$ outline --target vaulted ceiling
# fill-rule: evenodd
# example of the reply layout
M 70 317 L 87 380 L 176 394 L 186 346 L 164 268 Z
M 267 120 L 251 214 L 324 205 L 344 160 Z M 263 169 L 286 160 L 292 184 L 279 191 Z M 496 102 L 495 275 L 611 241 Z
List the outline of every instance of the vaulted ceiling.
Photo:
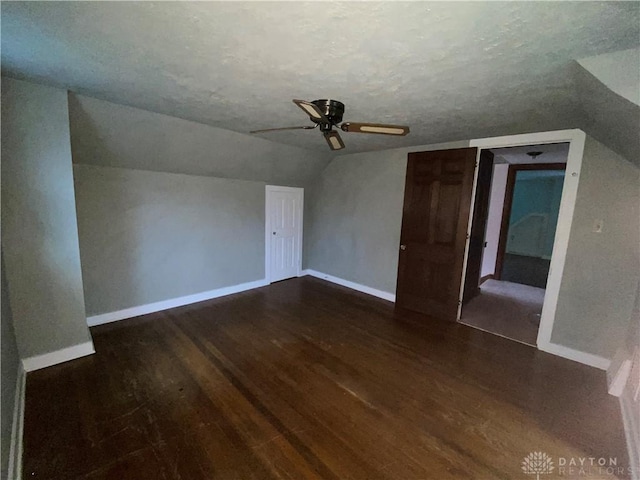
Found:
M 403 138 L 343 133 L 347 153 L 531 131 L 581 127 L 592 95 L 580 95 L 579 85 L 592 85 L 578 74 L 576 59 L 639 46 L 640 40 L 640 3 L 634 2 L 280 2 L 2 2 L 2 73 L 58 86 L 90 96 L 244 133 L 254 129 L 307 124 L 308 120 L 290 99 L 334 98 L 346 103 L 345 120 L 410 124 L 412 134 Z M 269 140 L 325 152 L 327 145 L 316 130 L 264 134 Z

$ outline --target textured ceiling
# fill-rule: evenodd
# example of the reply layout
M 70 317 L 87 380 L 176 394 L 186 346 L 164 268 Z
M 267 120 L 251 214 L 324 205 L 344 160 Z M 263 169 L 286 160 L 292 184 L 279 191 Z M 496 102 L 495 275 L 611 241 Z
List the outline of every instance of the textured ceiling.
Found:
M 241 132 L 262 128 L 304 124 L 307 119 L 290 99 L 336 98 L 346 104 L 345 120 L 409 124 L 413 133 L 403 138 L 344 133 L 347 153 L 530 131 L 576 127 L 582 110 L 573 85 L 573 59 L 635 47 L 640 43 L 640 2 L 383 2 L 312 2 L 2 2 L 2 67 L 5 74 L 59 86 L 91 96 Z M 317 131 L 296 131 L 262 136 L 274 141 L 325 151 L 327 146 Z

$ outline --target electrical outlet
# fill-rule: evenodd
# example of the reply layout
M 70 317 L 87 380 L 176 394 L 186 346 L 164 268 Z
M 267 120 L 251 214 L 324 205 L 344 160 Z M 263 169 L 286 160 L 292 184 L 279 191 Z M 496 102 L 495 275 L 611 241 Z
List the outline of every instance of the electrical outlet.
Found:
M 593 232 L 596 233 L 602 233 L 603 229 L 603 219 L 598 219 L 594 220 L 593 228 Z

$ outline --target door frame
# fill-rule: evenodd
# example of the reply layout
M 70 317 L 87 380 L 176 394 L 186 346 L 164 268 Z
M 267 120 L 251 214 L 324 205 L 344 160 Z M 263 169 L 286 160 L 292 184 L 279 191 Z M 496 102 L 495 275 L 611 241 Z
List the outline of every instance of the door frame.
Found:
M 502 271 L 506 249 L 507 240 L 515 186 L 516 176 L 518 171 L 561 170 L 566 170 L 566 163 L 536 163 L 534 164 L 509 164 L 507 178 L 499 236 L 498 248 L 497 248 L 495 269 L 493 278 L 497 280 L 501 280 Z
M 477 158 L 478 163 L 481 149 L 485 149 L 555 143 L 569 143 L 569 148 L 558 219 L 551 260 L 549 273 L 537 339 L 537 348 L 541 350 L 585 363 L 603 369 L 602 359 L 594 355 L 586 354 L 551 342 L 551 338 L 566 258 L 578 189 L 586 136 L 582 130 L 572 129 L 556 131 L 506 136 L 470 140 L 469 147 L 478 147 Z M 468 256 L 469 241 L 467 238 L 464 257 L 463 275 L 461 280 L 459 306 L 457 319 L 460 320 L 462 301 Z M 475 199 L 478 169 L 475 170 L 472 199 Z M 467 231 L 469 235 L 475 205 L 472 204 Z
M 297 264 L 297 276 L 300 277 L 302 270 L 303 244 L 304 203 L 304 188 L 270 185 L 266 185 L 265 188 L 265 279 L 267 284 L 272 283 L 271 276 L 271 231 L 269 208 L 269 194 L 272 192 L 281 191 L 298 194 L 300 202 L 300 222 L 298 226 L 298 246 L 299 256 Z

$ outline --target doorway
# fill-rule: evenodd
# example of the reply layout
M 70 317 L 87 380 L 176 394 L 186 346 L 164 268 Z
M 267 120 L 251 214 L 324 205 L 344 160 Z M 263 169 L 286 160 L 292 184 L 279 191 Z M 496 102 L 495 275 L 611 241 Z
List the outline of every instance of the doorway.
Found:
M 475 204 L 479 175 L 478 169 L 471 166 L 472 175 L 471 184 L 467 182 L 467 163 L 460 158 L 456 159 L 440 157 L 440 169 L 443 162 L 450 164 L 444 167 L 451 170 L 449 178 L 442 178 L 436 181 L 428 175 L 414 175 L 416 169 L 426 174 L 432 167 L 428 166 L 430 154 L 439 155 L 452 150 L 435 150 L 409 153 L 399 248 L 398 277 L 396 295 L 396 306 L 425 313 L 431 316 L 458 322 L 461 317 L 466 273 L 470 262 L 482 260 L 482 256 L 472 255 L 470 238 L 475 210 Z M 577 196 L 586 138 L 583 130 L 571 129 L 470 140 L 467 151 L 472 151 L 478 164 L 483 151 L 511 147 L 568 143 L 567 169 L 564 181 L 549 273 L 545 290 L 536 344 L 540 350 L 601 368 L 604 364 L 602 358 L 556 344 L 551 339 L 560 294 Z M 419 247 L 424 253 L 432 249 L 428 242 L 439 243 L 444 239 L 446 245 L 435 245 L 433 249 L 439 249 L 442 260 L 439 264 L 431 261 L 424 255 L 417 255 L 412 262 L 407 257 L 408 248 Z M 459 196 L 454 195 L 436 211 L 446 222 L 430 215 L 432 205 L 440 203 L 438 199 L 441 186 L 459 192 Z M 412 279 L 417 277 L 424 287 L 433 286 L 433 291 L 415 288 Z M 417 237 L 411 230 L 415 228 L 432 231 Z M 443 238 L 440 230 L 443 225 L 448 226 L 449 236 Z M 439 305 L 447 304 L 446 312 L 438 313 Z M 451 316 L 450 306 L 458 306 L 456 315 Z M 460 229 L 458 219 L 467 225 L 467 229 Z M 403 242 L 416 239 L 415 246 Z M 431 184 L 432 188 L 424 188 L 424 182 Z M 451 227 L 455 225 L 457 231 L 453 235 Z M 432 301 L 427 296 L 439 295 Z M 461 240 L 463 248 L 457 248 Z M 430 195 L 437 192 L 438 197 Z
M 303 205 L 304 190 L 300 188 L 276 186 L 267 185 L 265 195 L 265 276 L 268 283 L 274 282 L 294 277 L 300 276 L 302 264 Z
M 482 248 L 473 250 L 470 241 L 460 323 L 530 345 L 536 346 L 549 274 L 570 143 L 549 144 L 487 149 L 493 154 L 493 165 L 489 181 L 478 176 L 475 211 L 487 213 L 474 215 L 472 229 L 483 232 Z

